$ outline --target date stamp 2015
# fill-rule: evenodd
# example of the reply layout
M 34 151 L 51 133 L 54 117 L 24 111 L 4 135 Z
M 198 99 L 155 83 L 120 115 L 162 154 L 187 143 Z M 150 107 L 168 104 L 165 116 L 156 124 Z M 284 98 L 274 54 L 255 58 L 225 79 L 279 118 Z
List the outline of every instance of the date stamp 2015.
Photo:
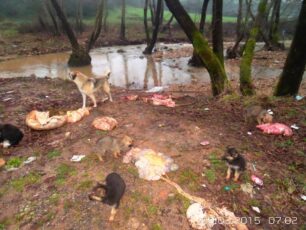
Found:
M 285 216 L 281 217 L 282 216 L 276 217 L 278 216 L 274 216 L 272 217 L 268 217 L 268 224 L 273 225 L 293 225 L 298 224 L 298 220 L 297 217 L 289 217 Z M 244 217 L 238 217 L 240 222 L 240 223 L 245 224 L 254 225 L 258 225 L 262 223 L 261 217 L 256 217 L 246 216 L 242 216 Z M 218 219 L 214 219 L 214 222 L 220 224 L 232 224 L 234 223 L 230 223 L 226 220 Z

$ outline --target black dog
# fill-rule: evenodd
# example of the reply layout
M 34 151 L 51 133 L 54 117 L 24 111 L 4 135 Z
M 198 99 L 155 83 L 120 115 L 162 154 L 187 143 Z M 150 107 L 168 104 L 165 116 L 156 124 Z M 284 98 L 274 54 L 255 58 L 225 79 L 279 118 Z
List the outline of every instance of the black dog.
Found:
M 111 214 L 109 220 L 109 221 L 113 221 L 118 208 L 120 204 L 120 201 L 125 191 L 126 185 L 124 181 L 119 174 L 115 173 L 110 173 L 106 178 L 106 184 L 102 184 L 98 183 L 93 189 L 93 192 L 89 195 L 89 199 L 94 200 L 102 201 L 102 202 L 111 206 L 112 206 Z M 105 189 L 105 193 L 103 197 L 97 196 L 96 197 L 95 192 L 100 188 Z
M 23 133 L 15 126 L 10 124 L 5 124 L 1 125 L 0 123 L 0 145 L 3 145 L 4 149 L 5 148 L 12 146 L 15 146 L 21 141 L 23 137 Z
M 227 149 L 222 159 L 223 161 L 224 159 L 227 163 L 228 168 L 227 173 L 226 179 L 229 180 L 231 175 L 231 171 L 234 171 L 234 181 L 238 181 L 240 174 L 240 173 L 244 171 L 246 167 L 246 162 L 245 160 L 238 152 L 234 147 L 227 147 Z

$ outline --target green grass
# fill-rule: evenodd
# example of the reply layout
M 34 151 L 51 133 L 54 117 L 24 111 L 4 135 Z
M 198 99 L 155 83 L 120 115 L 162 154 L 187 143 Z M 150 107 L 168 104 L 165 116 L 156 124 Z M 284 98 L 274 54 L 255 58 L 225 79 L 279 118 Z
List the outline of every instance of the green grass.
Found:
M 61 155 L 61 152 L 58 150 L 52 150 L 47 153 L 47 157 L 48 159 L 52 159 Z
M 189 200 L 185 197 L 178 193 L 174 194 L 176 195 L 170 197 L 170 196 L 167 198 L 166 203 L 169 205 L 173 203 L 174 202 L 179 202 L 182 207 L 181 213 L 186 213 L 187 210 L 190 205 L 190 200 Z
M 192 169 L 188 168 L 187 168 L 180 173 L 179 178 L 179 182 L 180 184 L 184 184 L 188 185 L 189 189 L 193 190 L 191 191 L 195 191 L 197 190 L 199 186 L 198 187 L 199 182 L 199 178 L 198 174 L 193 171 Z
M 92 187 L 94 183 L 92 180 L 86 180 L 82 181 L 78 186 L 77 189 L 80 190 L 85 191 Z
M 160 226 L 161 225 L 156 223 L 152 225 L 151 230 L 161 230 L 164 229 Z
M 56 182 L 59 186 L 60 185 L 64 184 L 65 180 L 70 176 L 74 175 L 76 171 L 76 169 L 72 166 L 68 165 L 64 163 L 63 163 L 57 167 L 56 172 Z
M 10 185 L 17 191 L 22 192 L 25 186 L 26 186 L 37 183 L 39 182 L 41 177 L 38 173 L 32 172 L 28 174 L 28 175 L 14 179 L 10 182 Z
M 23 161 L 21 157 L 12 157 L 7 161 L 6 166 L 7 169 L 12 168 L 19 168 L 21 165 Z
M 209 183 L 214 183 L 216 180 L 216 173 L 214 169 L 209 169 L 205 171 L 205 176 L 207 179 Z
M 294 142 L 289 139 L 289 140 L 284 141 L 280 142 L 276 142 L 275 145 L 278 147 L 284 148 L 289 147 L 294 145 Z

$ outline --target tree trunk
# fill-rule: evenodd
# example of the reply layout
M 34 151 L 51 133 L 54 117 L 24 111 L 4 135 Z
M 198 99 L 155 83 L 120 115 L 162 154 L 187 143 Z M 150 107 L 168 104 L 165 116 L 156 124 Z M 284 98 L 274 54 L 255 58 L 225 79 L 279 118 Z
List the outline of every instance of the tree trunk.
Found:
M 59 36 L 60 35 L 60 31 L 59 27 L 57 23 L 57 21 L 53 13 L 51 8 L 50 7 L 49 3 L 46 1 L 45 3 L 47 11 L 48 11 L 48 15 L 49 14 L 54 28 L 54 32 L 53 32 L 55 36 Z
M 171 24 L 174 18 L 173 13 L 167 23 L 163 26 L 161 31 L 164 32 L 167 30 L 169 31 L 169 35 L 171 35 Z
M 252 83 L 251 74 L 251 66 L 254 54 L 257 36 L 260 29 L 261 23 L 261 21 L 265 14 L 267 2 L 267 0 L 261 0 L 258 6 L 258 10 L 255 22 L 254 23 L 253 27 L 250 33 L 250 35 L 246 43 L 245 48 L 242 59 L 240 65 L 240 90 L 243 96 L 244 95 L 254 95 L 255 93 L 254 87 Z
M 122 9 L 121 22 L 120 37 L 121 40 L 125 40 L 126 39 L 125 36 L 125 16 L 126 8 L 126 4 L 125 0 L 122 0 Z
M 151 24 L 154 25 L 155 21 L 155 4 L 154 0 L 149 0 L 149 5 L 151 17 Z
M 91 62 L 91 57 L 90 57 L 88 52 L 84 48 L 79 45 L 75 35 L 64 13 L 56 0 L 50 0 L 52 4 L 52 5 L 56 12 L 62 24 L 63 28 L 67 35 L 71 44 L 72 48 L 72 53 L 70 56 L 68 63 L 69 66 L 76 66 L 89 65 Z
M 79 34 L 82 34 L 83 30 L 83 20 L 82 22 L 83 15 L 83 11 L 82 0 L 78 0 L 77 4 L 76 13 L 76 28 Z
M 150 42 L 148 46 L 147 46 L 143 52 L 145 54 L 152 54 L 152 51 L 154 47 L 156 42 L 159 29 L 160 19 L 161 10 L 162 6 L 162 1 L 164 0 L 158 0 L 157 5 L 156 13 L 155 16 L 155 20 L 154 24 L 152 37 Z
M 236 40 L 234 46 L 228 48 L 227 51 L 227 58 L 232 59 L 233 59 L 240 55 L 238 55 L 238 50 L 239 44 L 242 40 L 244 36 L 243 27 L 242 17 L 243 17 L 242 11 L 243 5 L 243 0 L 239 0 L 238 11 L 236 27 Z
M 278 49 L 284 49 L 284 47 L 279 41 L 279 28 L 280 14 L 281 4 L 281 0 L 275 0 L 272 13 L 270 22 L 269 35 L 269 40 L 270 40 L 273 47 L 273 48 Z
M 224 66 L 223 44 L 223 25 L 222 20 L 223 4 L 223 0 L 213 0 L 213 11 L 212 26 L 213 24 L 212 31 L 212 37 L 213 47 L 213 51 L 219 59 L 222 65 Z
M 224 90 L 225 86 L 229 86 L 229 84 L 224 68 L 217 57 L 210 48 L 207 42 L 199 31 L 196 27 L 192 20 L 178 0 L 165 0 L 169 10 L 170 10 L 184 31 L 188 38 L 192 43 L 195 51 L 199 54 L 199 56 L 205 64 L 210 75 L 212 91 L 214 96 L 221 94 Z
M 206 14 L 209 1 L 210 0 L 204 0 L 203 2 L 201 16 L 199 28 L 201 34 L 205 33 L 204 32 L 204 27 L 206 19 Z M 197 54 L 197 53 L 193 51 L 193 55 L 192 56 L 190 60 L 189 58 L 188 64 L 194 67 L 205 67 L 205 65 L 201 59 Z
M 146 41 L 148 46 L 150 42 L 150 34 L 148 26 L 147 17 L 147 13 L 149 0 L 145 0 L 144 11 L 144 26 L 146 37 Z
M 204 32 L 204 27 L 206 19 L 206 14 L 209 2 L 209 0 L 204 0 L 203 3 L 201 13 L 201 17 L 199 27 L 200 32 L 203 34 Z
M 294 37 L 286 60 L 284 68 L 276 88 L 274 95 L 277 96 L 293 95 L 297 95 L 303 76 L 305 70 L 306 58 L 306 16 L 306 0 L 303 0 L 302 6 L 298 20 L 296 29 Z
M 98 38 L 101 32 L 102 24 L 103 15 L 104 5 L 104 0 L 100 0 L 100 4 L 99 4 L 96 16 L 94 29 L 90 37 L 87 47 L 87 52 L 89 52 Z
M 109 1 L 105 0 L 104 7 L 104 15 L 103 24 L 104 32 L 107 32 L 108 30 L 107 20 L 108 14 L 108 2 Z

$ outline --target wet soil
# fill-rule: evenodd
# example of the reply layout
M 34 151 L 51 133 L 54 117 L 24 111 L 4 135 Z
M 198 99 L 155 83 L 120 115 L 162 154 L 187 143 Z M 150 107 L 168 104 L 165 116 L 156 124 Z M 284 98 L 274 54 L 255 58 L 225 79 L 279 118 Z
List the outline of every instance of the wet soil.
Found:
M 237 95 L 212 98 L 209 84 L 173 85 L 165 92 L 172 95 L 177 105 L 175 109 L 147 104 L 142 101 L 126 101 L 121 97 L 133 93 L 145 95 L 141 90 L 131 91 L 121 88 L 112 87 L 114 102 L 99 103 L 89 116 L 74 124 L 68 124 L 58 129 L 47 131 L 34 131 L 27 127 L 24 122 L 26 114 L 34 109 L 57 111 L 65 111 L 81 107 L 82 100 L 80 94 L 72 82 L 59 79 L 39 79 L 31 77 L 25 78 L 0 79 L 1 90 L 0 95 L 1 122 L 15 124 L 23 130 L 25 135 L 23 140 L 17 147 L 1 150 L 1 157 L 8 161 L 13 158 L 25 159 L 31 156 L 36 156 L 37 160 L 29 164 L 21 166 L 16 171 L 8 171 L 2 168 L 0 172 L 0 202 L 1 206 L 0 219 L 0 228 L 11 229 L 164 229 L 190 229 L 185 212 L 190 203 L 165 182 L 159 181 L 150 182 L 139 178 L 136 168 L 133 164 L 123 164 L 122 160 L 107 156 L 104 163 L 99 162 L 94 153 L 94 146 L 97 139 L 106 135 L 119 136 L 126 134 L 134 138 L 136 148 L 151 148 L 172 157 L 179 166 L 177 171 L 168 173 L 168 177 L 182 186 L 185 191 L 203 198 L 219 207 L 225 206 L 241 218 L 242 222 L 247 223 L 250 229 L 300 229 L 305 223 L 305 203 L 300 196 L 305 193 L 305 151 L 306 103 L 305 99 L 298 101 L 292 98 L 275 98 L 261 94 L 270 95 L 276 79 L 265 80 L 257 79 L 255 83 L 261 96 L 243 98 Z M 243 120 L 243 108 L 249 103 L 260 103 L 274 111 L 276 121 L 290 125 L 295 124 L 301 128 L 291 137 L 266 135 L 255 129 L 248 135 L 249 130 Z M 127 190 L 113 224 L 108 221 L 111 207 L 88 200 L 88 194 L 97 181 L 103 181 L 106 175 L 114 170 L 124 178 L 127 185 Z M 235 146 L 243 155 L 247 161 L 247 169 L 237 183 L 225 180 L 226 166 L 220 159 L 227 145 Z M 105 115 L 114 117 L 119 123 L 117 128 L 109 132 L 96 131 L 91 124 L 94 118 Z M 253 183 L 250 178 L 253 173 L 264 180 L 264 187 L 255 187 L 253 197 L 242 191 L 240 184 Z M 77 163 L 69 161 L 75 154 L 85 154 L 86 158 Z M 209 141 L 209 145 L 202 147 L 199 143 L 204 140 Z M 261 214 L 252 210 L 252 206 L 260 208 Z M 305 93 L 305 82 L 300 90 Z M 237 87 L 236 81 L 232 81 L 233 86 Z M 229 192 L 224 186 L 230 186 Z M 102 98 L 100 93 L 97 98 Z

